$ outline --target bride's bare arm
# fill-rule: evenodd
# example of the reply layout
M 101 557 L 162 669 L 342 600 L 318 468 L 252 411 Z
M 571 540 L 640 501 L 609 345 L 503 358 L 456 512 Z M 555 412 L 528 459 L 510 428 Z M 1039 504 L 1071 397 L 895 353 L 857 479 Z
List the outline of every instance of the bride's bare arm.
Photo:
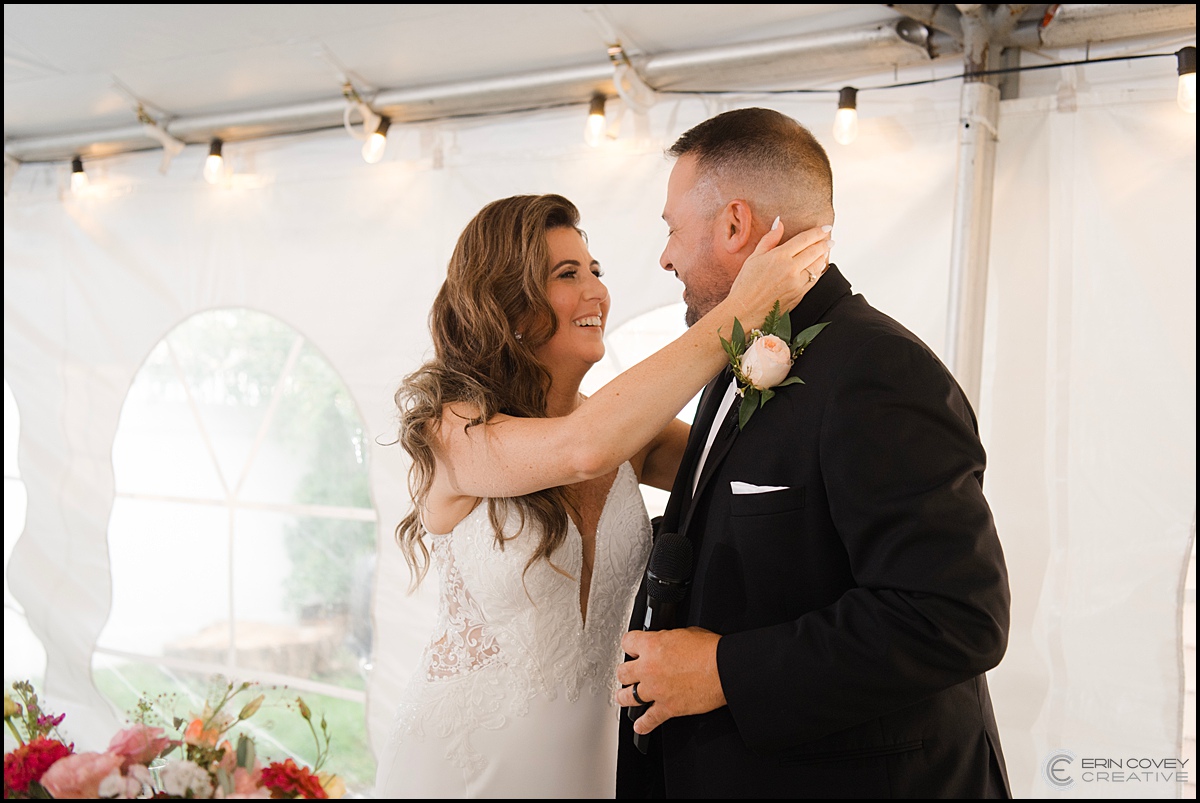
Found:
M 691 426 L 678 418 L 673 418 L 659 435 L 641 451 L 630 460 L 641 484 L 667 491 L 672 489 L 690 433 Z
M 727 298 L 671 343 L 606 384 L 566 417 L 533 419 L 497 415 L 485 424 L 467 427 L 473 410 L 449 405 L 443 417 L 440 433 L 439 466 L 444 493 L 437 493 L 440 503 L 452 503 L 455 497 L 513 497 L 604 475 L 649 444 L 727 361 L 718 336 L 730 337 L 735 316 L 748 328 L 760 324 L 778 299 L 783 309 L 792 309 L 812 285 L 807 269 L 822 270 L 828 250 L 828 233 L 818 228 L 801 232 L 779 246 L 783 226 L 768 231 L 743 267 Z

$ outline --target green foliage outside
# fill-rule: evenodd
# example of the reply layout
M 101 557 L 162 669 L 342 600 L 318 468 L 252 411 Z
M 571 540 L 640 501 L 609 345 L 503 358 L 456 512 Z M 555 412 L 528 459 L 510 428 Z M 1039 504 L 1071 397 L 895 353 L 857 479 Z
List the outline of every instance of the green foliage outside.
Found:
M 371 509 L 362 430 L 345 388 L 323 359 L 305 349 L 292 374 L 297 387 L 290 417 L 280 421 L 281 427 L 290 430 L 288 441 L 305 444 L 308 470 L 299 482 L 295 495 L 297 503 Z M 298 615 L 328 615 L 352 612 L 355 591 L 369 586 L 368 568 L 375 551 L 375 523 L 300 516 L 287 530 L 285 542 L 293 570 L 286 588 L 286 600 Z

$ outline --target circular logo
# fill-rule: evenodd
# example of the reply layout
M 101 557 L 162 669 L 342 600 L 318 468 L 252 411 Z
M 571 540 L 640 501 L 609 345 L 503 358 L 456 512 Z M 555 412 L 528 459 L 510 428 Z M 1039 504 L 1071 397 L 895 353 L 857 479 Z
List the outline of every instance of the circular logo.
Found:
M 1060 791 L 1068 790 L 1075 785 L 1075 780 L 1070 773 L 1070 766 L 1075 758 L 1075 754 L 1068 750 L 1058 750 L 1051 753 L 1044 761 L 1042 767 L 1043 777 L 1050 786 Z

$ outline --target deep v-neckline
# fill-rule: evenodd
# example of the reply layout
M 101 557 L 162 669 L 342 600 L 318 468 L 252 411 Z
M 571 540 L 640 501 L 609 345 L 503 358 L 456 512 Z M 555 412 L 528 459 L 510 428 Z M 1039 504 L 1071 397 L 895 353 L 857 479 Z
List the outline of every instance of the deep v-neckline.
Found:
M 595 586 L 596 568 L 599 564 L 600 544 L 600 534 L 615 491 L 628 462 L 619 465 L 613 479 L 606 492 L 596 523 L 593 539 L 593 550 L 592 571 L 588 583 L 586 598 L 587 603 L 586 607 L 589 612 L 593 610 L 592 595 Z M 579 544 L 580 554 L 578 577 L 576 578 L 575 609 L 579 632 L 585 632 L 590 618 L 584 614 L 582 603 L 584 596 L 583 582 L 585 550 L 582 529 L 568 513 L 568 525 L 574 532 Z

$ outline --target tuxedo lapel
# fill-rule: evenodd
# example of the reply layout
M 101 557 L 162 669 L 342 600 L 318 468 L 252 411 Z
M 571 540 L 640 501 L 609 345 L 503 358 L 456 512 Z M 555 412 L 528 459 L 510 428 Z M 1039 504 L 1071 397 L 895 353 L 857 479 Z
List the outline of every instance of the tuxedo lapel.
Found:
M 693 513 L 696 507 L 695 502 L 704 492 L 717 468 L 724 459 L 734 442 L 739 431 L 737 424 L 741 397 L 735 396 L 721 421 L 714 422 L 713 426 L 719 427 L 703 467 L 693 495 L 678 532 L 685 536 Z
M 697 412 L 663 517 L 663 532 L 683 532 L 678 526 L 690 505 L 695 470 L 709 431 L 709 427 L 715 416 L 726 386 L 732 377 L 731 369 L 725 368 L 704 389 L 697 407 Z
M 737 424 L 741 398 L 736 395 L 723 421 L 712 424 L 720 427 L 706 459 L 693 495 L 691 488 L 696 465 L 709 431 L 705 423 L 712 420 L 726 388 L 732 377 L 732 370 L 728 368 L 706 388 L 701 411 L 698 417 L 672 493 L 671 502 L 687 500 L 674 517 L 667 520 L 673 525 L 678 522 L 679 526 L 674 531 L 686 536 L 697 500 L 704 494 L 716 471 L 731 449 L 740 431 Z M 839 299 L 850 293 L 850 286 L 835 265 L 830 263 L 820 281 L 790 313 L 793 334 L 819 321 Z

